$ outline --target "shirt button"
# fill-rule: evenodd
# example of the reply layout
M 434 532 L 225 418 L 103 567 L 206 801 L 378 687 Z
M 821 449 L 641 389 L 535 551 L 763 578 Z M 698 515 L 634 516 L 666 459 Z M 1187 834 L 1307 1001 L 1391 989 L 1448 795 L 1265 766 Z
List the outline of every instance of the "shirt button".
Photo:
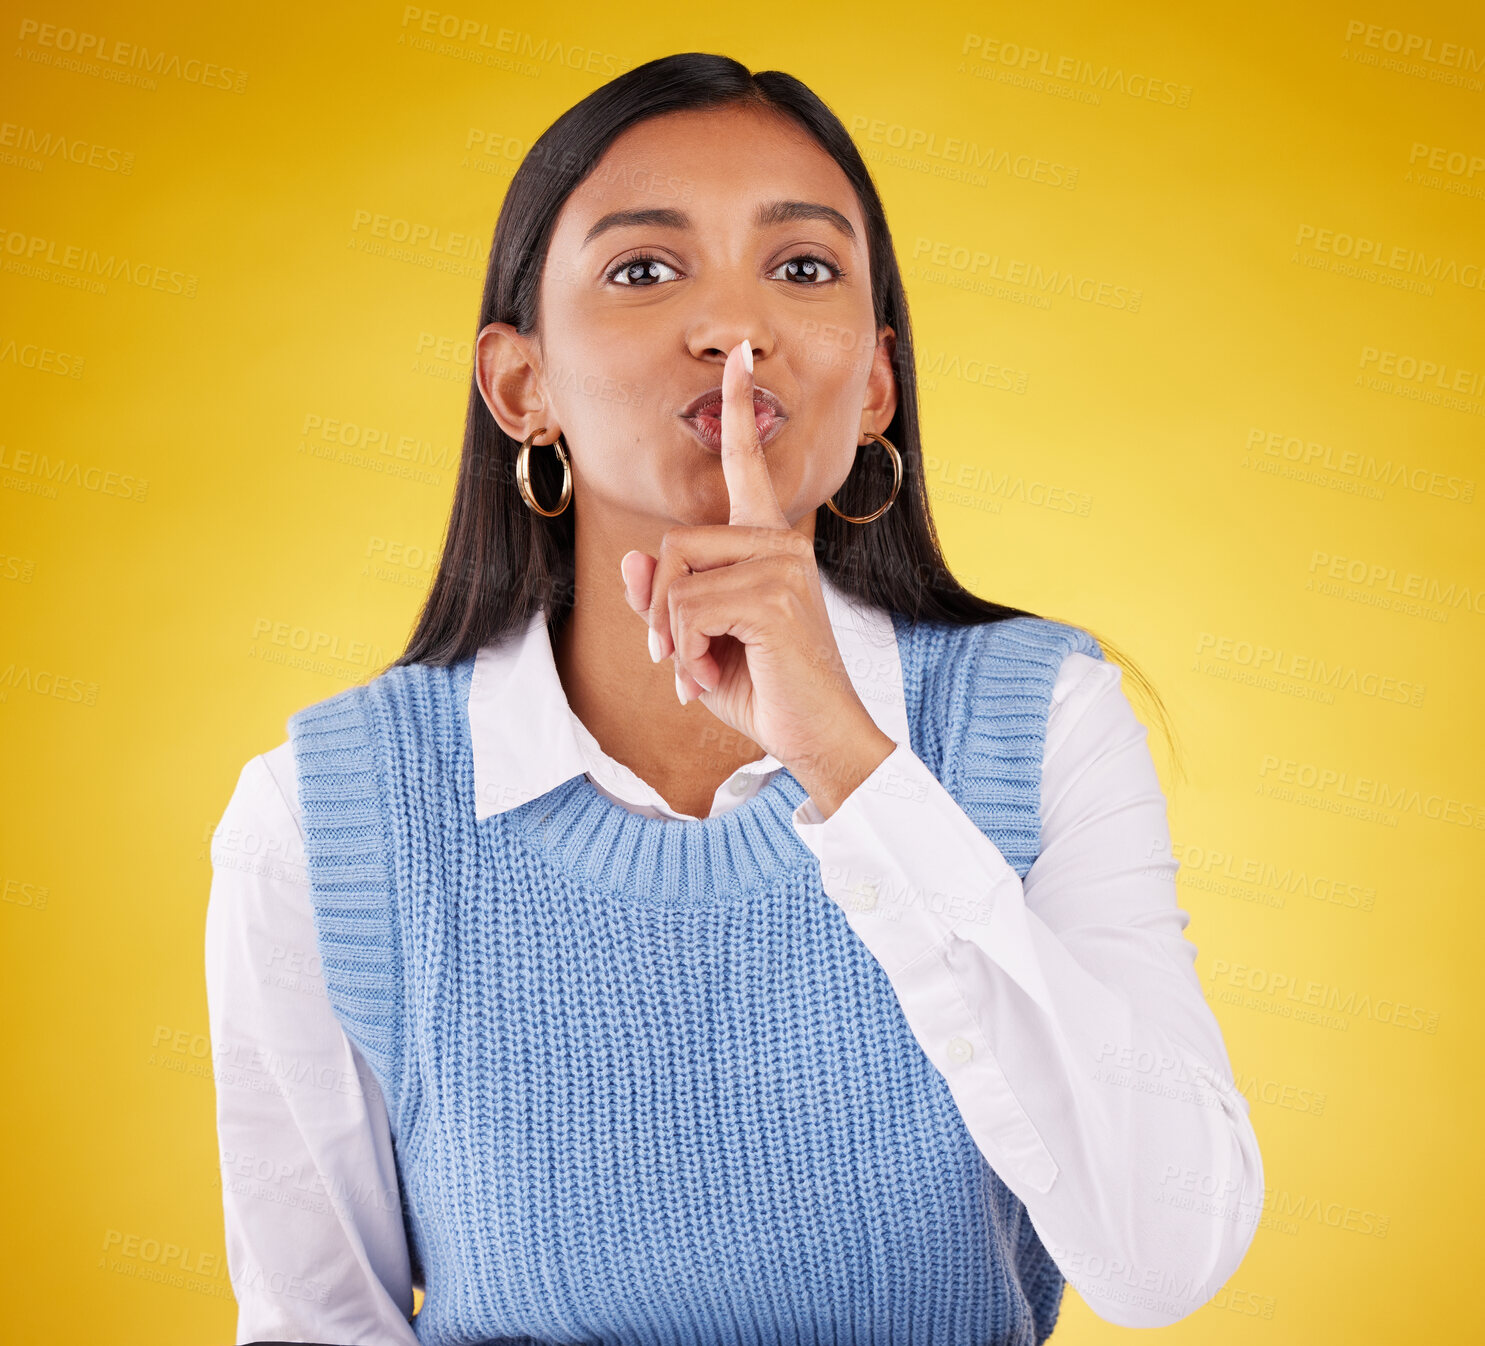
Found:
M 973 1055 L 973 1046 L 969 1041 L 962 1037 L 957 1036 L 950 1039 L 947 1044 L 947 1053 L 950 1061 L 956 1064 L 963 1064 L 969 1061 Z
M 878 890 L 874 883 L 864 882 L 857 888 L 856 893 L 855 909 L 862 911 L 874 910 L 877 904 Z
M 749 787 L 749 783 L 745 775 L 736 773 L 730 782 L 729 787 L 732 794 L 740 796 L 748 791 Z

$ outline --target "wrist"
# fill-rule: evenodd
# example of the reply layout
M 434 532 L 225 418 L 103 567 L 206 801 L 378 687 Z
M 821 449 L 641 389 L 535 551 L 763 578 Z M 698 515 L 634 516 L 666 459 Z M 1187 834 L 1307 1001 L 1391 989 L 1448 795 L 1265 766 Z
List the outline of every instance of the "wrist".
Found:
M 789 767 L 791 772 L 805 789 L 824 820 L 830 818 L 860 785 L 895 751 L 898 745 L 868 717 L 865 722 L 854 727 L 850 732 Z

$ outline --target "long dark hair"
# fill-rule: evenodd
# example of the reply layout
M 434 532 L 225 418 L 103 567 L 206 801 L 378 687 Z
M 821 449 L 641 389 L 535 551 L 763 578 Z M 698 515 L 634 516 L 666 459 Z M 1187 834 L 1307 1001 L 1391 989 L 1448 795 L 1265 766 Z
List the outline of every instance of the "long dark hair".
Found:
M 508 322 L 524 335 L 537 331 L 539 284 L 552 234 L 562 207 L 616 138 L 633 125 L 661 115 L 737 103 L 765 107 L 798 123 L 838 163 L 854 189 L 866 226 L 876 331 L 890 324 L 896 335 L 893 365 L 899 391 L 896 414 L 884 433 L 901 455 L 903 479 L 895 504 L 881 518 L 867 525 L 851 524 L 823 507 L 816 516 L 815 549 L 818 567 L 842 590 L 865 603 L 917 620 L 965 625 L 1042 615 L 978 597 L 956 579 L 943 559 L 924 484 L 914 350 L 906 296 L 885 212 L 869 171 L 842 122 L 806 85 L 782 71 L 756 72 L 724 55 L 688 52 L 651 60 L 605 83 L 559 117 L 531 147 L 510 182 L 494 232 L 476 332 L 492 322 Z M 515 463 L 519 447 L 488 411 L 472 371 L 458 480 L 438 570 L 404 653 L 390 667 L 414 663 L 447 666 L 521 630 L 543 609 L 554 640 L 575 602 L 574 507 L 548 518 L 527 507 L 516 486 Z M 870 442 L 834 499 L 842 513 L 864 517 L 886 500 L 893 479 L 885 451 Z M 530 486 L 539 501 L 556 502 L 563 475 L 554 451 L 532 449 Z M 1133 674 L 1167 722 L 1158 693 L 1122 654 L 1117 661 Z M 1107 655 L 1113 644 L 1096 635 Z

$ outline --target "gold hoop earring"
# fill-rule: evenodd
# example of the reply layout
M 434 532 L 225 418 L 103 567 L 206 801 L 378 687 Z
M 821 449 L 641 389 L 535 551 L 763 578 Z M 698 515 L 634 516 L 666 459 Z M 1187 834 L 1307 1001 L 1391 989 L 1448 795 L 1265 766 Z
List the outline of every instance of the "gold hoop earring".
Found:
M 868 432 L 866 440 L 878 442 L 886 448 L 893 459 L 894 481 L 891 493 L 885 504 L 871 514 L 861 517 L 855 517 L 844 514 L 835 506 L 832 499 L 827 499 L 826 503 L 833 512 L 846 521 L 859 524 L 869 523 L 879 518 L 889 510 L 897 497 L 903 478 L 902 460 L 898 451 L 884 436 Z
M 562 464 L 564 476 L 561 498 L 556 508 L 551 510 L 544 509 L 536 500 L 531 488 L 529 466 L 529 455 L 532 441 L 548 428 L 544 426 L 526 437 L 521 444 L 516 463 L 516 474 L 518 489 L 530 509 L 546 517 L 555 517 L 565 510 L 571 498 L 572 480 L 570 464 L 559 434 L 553 445 Z

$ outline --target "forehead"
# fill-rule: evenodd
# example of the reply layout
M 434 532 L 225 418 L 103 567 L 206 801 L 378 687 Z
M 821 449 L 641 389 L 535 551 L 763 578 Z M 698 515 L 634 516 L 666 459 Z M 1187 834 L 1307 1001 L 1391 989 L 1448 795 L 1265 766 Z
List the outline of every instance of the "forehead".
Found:
M 752 202 L 779 199 L 815 201 L 835 208 L 850 220 L 860 241 L 865 239 L 865 225 L 853 188 L 839 165 L 804 129 L 785 115 L 762 108 L 733 105 L 668 114 L 637 123 L 618 136 L 563 206 L 552 242 L 577 249 L 590 226 L 605 214 L 619 209 L 672 208 L 684 211 L 699 223 L 705 219 L 750 220 Z

